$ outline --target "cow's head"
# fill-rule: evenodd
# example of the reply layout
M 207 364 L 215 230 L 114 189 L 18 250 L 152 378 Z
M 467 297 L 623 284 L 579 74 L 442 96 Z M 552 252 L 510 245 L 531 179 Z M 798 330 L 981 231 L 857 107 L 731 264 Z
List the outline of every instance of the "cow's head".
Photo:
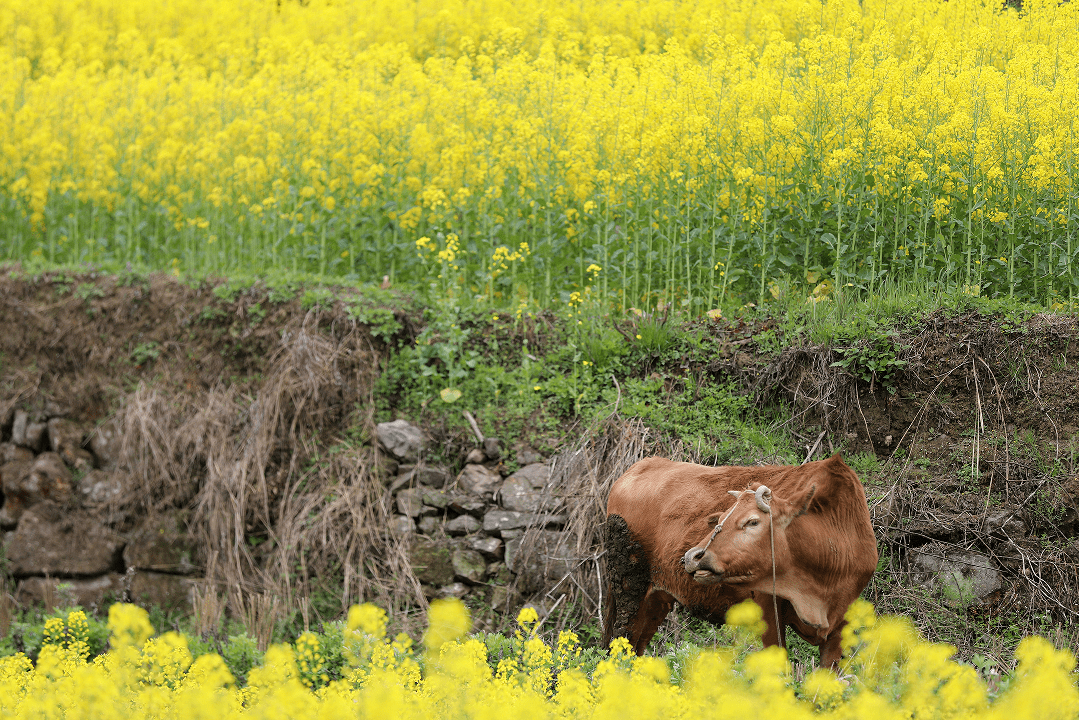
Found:
M 760 485 L 744 491 L 727 491 L 736 498 L 733 507 L 723 514 L 722 527 L 709 544 L 710 533 L 684 554 L 683 564 L 686 571 L 693 575 L 696 582 L 704 584 L 725 583 L 737 584 L 751 582 L 771 575 L 772 569 L 771 533 L 774 528 L 777 562 L 781 563 L 787 547 L 784 531 L 793 519 L 806 512 L 816 490 L 815 484 L 795 497 L 785 498 L 773 494 L 767 486 Z

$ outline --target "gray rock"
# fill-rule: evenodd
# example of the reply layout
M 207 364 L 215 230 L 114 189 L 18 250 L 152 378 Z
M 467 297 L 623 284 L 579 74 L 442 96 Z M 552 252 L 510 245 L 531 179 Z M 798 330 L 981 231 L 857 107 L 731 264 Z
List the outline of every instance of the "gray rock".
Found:
M 452 560 L 453 551 L 448 542 L 435 539 L 421 538 L 416 538 L 410 550 L 410 563 L 414 574 L 420 582 L 438 586 L 446 585 L 453 581 L 454 575 Z
M 457 513 L 468 514 L 478 518 L 482 517 L 487 507 L 487 503 L 478 497 L 465 495 L 452 495 L 450 501 L 448 508 Z
M 454 551 L 452 558 L 453 567 L 456 578 L 475 584 L 481 582 L 486 574 L 486 563 L 482 555 L 477 551 L 465 548 L 460 548 Z
M 951 607 L 964 608 L 983 603 L 988 597 L 1002 588 L 1002 576 L 989 557 L 978 553 L 957 551 L 953 547 L 937 543 L 930 543 L 912 551 L 910 561 L 915 580 L 932 593 L 940 596 L 943 602 Z
M 14 529 L 25 507 L 24 501 L 20 499 L 16 489 L 24 485 L 33 464 L 32 461 L 13 460 L 0 466 L 0 491 L 3 495 L 4 504 L 0 510 L 0 529 Z M 20 447 L 21 451 L 26 449 Z
M 391 522 L 391 532 L 397 535 L 407 535 L 416 532 L 416 524 L 412 518 L 407 515 L 396 515 Z
M 518 576 L 519 586 L 526 593 L 536 592 L 557 582 L 573 569 L 576 563 L 576 557 L 572 549 L 572 537 L 560 532 L 545 530 L 528 533 L 529 546 L 522 546 L 526 536 L 514 538 L 506 542 L 506 563 L 510 570 Z
M 61 503 L 67 502 L 73 494 L 73 476 L 57 453 L 47 452 L 36 457 L 32 463 L 9 463 L 0 468 L 0 486 L 3 490 L 4 497 L 3 520 L 5 524 L 17 521 L 26 510 L 41 502 L 49 500 Z
M 0 465 L 18 461 L 27 462 L 32 460 L 34 456 L 33 452 L 27 448 L 11 443 L 0 443 Z
M 467 464 L 457 478 L 457 485 L 467 493 L 487 497 L 491 497 L 498 489 L 502 481 L 501 475 L 497 472 L 479 464 Z
M 517 450 L 515 459 L 519 466 L 525 466 L 530 464 L 541 463 L 543 462 L 543 456 L 529 448 L 521 448 Z
M 11 573 L 16 576 L 41 575 L 69 577 L 102 575 L 118 567 L 124 543 L 122 538 L 84 512 L 66 512 L 52 502 L 42 502 L 27 510 L 20 519 L 15 532 L 6 548 Z
M 503 553 L 503 543 L 500 538 L 483 535 L 473 535 L 466 539 L 468 547 L 480 553 L 485 557 L 491 559 L 501 558 Z
M 396 459 L 402 462 L 414 462 L 420 457 L 425 445 L 423 433 L 420 428 L 404 420 L 396 420 L 388 423 L 379 423 L 376 427 L 376 433 L 380 442 Z
M 448 535 L 455 536 L 466 535 L 478 531 L 481 526 L 480 521 L 469 515 L 461 515 L 445 523 L 445 530 Z
M 43 422 L 32 422 L 27 424 L 25 434 L 25 440 L 23 444 L 28 448 L 36 452 L 42 451 L 47 445 L 47 424 Z
M 452 475 L 445 468 L 439 467 L 420 466 L 416 468 L 415 473 L 416 481 L 420 484 L 436 488 L 442 488 L 452 481 Z
M 504 585 L 496 586 L 492 589 L 490 602 L 492 610 L 508 613 L 512 611 L 520 601 L 518 593 L 511 587 Z
M 467 453 L 465 460 L 465 464 L 481 464 L 486 461 L 486 457 L 482 450 L 474 448 Z
M 83 439 L 86 433 L 81 425 L 71 420 L 63 418 L 51 418 L 47 424 L 48 448 L 64 457 L 64 451 L 70 449 L 82 449 Z
M 0 531 L 13 531 L 16 526 L 17 526 L 18 518 L 14 517 L 8 504 L 6 502 L 0 509 Z M 11 534 L 10 532 L 6 534 Z
M 175 575 L 151 572 L 136 572 L 131 580 L 130 595 L 132 602 L 146 608 L 156 607 L 166 611 L 179 611 L 189 615 L 192 611 L 194 594 L 199 586 L 196 579 Z
M 37 577 L 28 577 L 19 581 L 15 594 L 16 602 L 25 606 L 33 604 L 40 605 L 51 603 L 60 606 L 78 605 L 84 608 L 102 608 L 114 602 L 122 602 L 124 597 L 124 576 L 117 573 L 111 573 L 88 579 L 69 579 Z
M 400 490 L 396 497 L 397 508 L 400 513 L 409 517 L 414 518 L 419 516 L 423 508 L 423 504 L 422 489 L 414 488 Z
M 483 531 L 490 533 L 503 533 L 508 530 L 522 529 L 533 526 L 560 526 L 565 524 L 567 516 L 554 514 L 549 515 L 503 510 L 491 510 L 484 515 L 483 524 Z
M 97 426 L 90 434 L 88 440 L 89 448 L 96 459 L 99 467 L 106 469 L 113 469 L 119 464 L 122 438 L 122 430 L 119 420 L 114 417 Z
M 411 466 L 409 469 L 401 470 L 394 480 L 390 483 L 389 488 L 390 493 L 394 494 L 403 487 L 410 487 L 414 485 L 415 471 Z
M 461 582 L 454 582 L 440 587 L 437 593 L 437 597 L 442 598 L 453 598 L 462 599 L 468 594 L 469 590 L 468 586 Z
M 491 562 L 487 568 L 487 574 L 491 582 L 497 584 L 508 584 L 513 578 L 512 574 L 504 562 Z
M 522 482 L 527 482 L 535 489 L 542 489 L 546 486 L 550 476 L 550 469 L 545 463 L 532 463 L 522 467 L 510 477 Z
M 424 505 L 439 509 L 444 509 L 450 504 L 451 500 L 450 496 L 443 491 L 427 488 L 422 488 L 422 500 Z
M 120 473 L 116 471 L 108 472 L 104 470 L 95 469 L 89 471 L 79 482 L 78 486 L 79 492 L 82 496 L 84 504 L 91 506 L 104 505 L 116 501 L 121 497 L 125 484 Z
M 547 466 L 540 464 L 533 464 L 524 467 L 506 479 L 500 490 L 501 505 L 508 510 L 530 513 L 537 513 L 544 506 L 545 496 L 541 490 L 546 484 L 549 474 Z
M 1025 522 L 1021 518 L 1015 517 L 1015 510 L 1005 510 L 1001 509 L 990 513 L 985 517 L 985 531 L 991 534 L 1005 535 L 1013 539 L 1025 536 L 1027 531 Z
M 14 412 L 11 438 L 11 442 L 17 445 L 26 446 L 26 430 L 29 423 L 29 414 L 24 410 L 19 409 Z
M 128 568 L 150 571 L 189 575 L 200 571 L 201 559 L 197 558 L 197 547 L 188 533 L 186 525 L 186 512 L 173 512 L 166 514 L 148 517 L 142 521 L 129 537 L 123 553 L 124 564 Z
M 486 457 L 492 460 L 498 460 L 501 456 L 502 452 L 501 447 L 501 443 L 499 439 L 495 437 L 487 437 L 483 442 L 483 451 Z
M 424 517 L 419 520 L 418 527 L 419 531 L 425 535 L 432 535 L 436 533 L 441 524 L 438 518 L 432 517 Z

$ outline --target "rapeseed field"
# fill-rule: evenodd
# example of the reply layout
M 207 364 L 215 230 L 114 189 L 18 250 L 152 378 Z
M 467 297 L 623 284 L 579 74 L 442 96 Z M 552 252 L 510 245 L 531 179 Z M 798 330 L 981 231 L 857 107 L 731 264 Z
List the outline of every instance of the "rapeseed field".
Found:
M 1079 296 L 1079 166 L 1075 136 L 1079 114 L 1079 6 L 1047 0 L 1025 0 L 1019 10 L 988 0 L 581 0 L 409 0 L 229 0 L 9 0 L 0 7 L 0 258 L 34 262 L 167 269 L 179 274 L 292 271 L 339 279 L 419 285 L 496 307 L 563 304 L 585 288 L 615 308 L 674 303 L 690 312 L 795 291 L 816 302 L 838 287 L 876 293 L 887 281 L 1068 307 Z
M 481 638 L 465 636 L 470 624 L 467 609 L 456 600 L 433 603 L 422 652 L 405 636 L 386 638 L 386 614 L 372 605 L 354 606 L 348 614 L 345 651 L 350 661 L 341 678 L 329 680 L 316 635 L 303 634 L 294 645 L 271 646 L 262 665 L 249 671 L 246 686 L 239 688 L 219 655 L 209 653 L 194 659 L 184 636 L 170 632 L 154 638 L 145 612 L 132 605 L 114 605 L 110 610 L 111 650 L 88 662 L 82 611 L 49 621 L 45 644 L 35 665 L 21 654 L 0 659 L 0 717 L 9 718 L 275 718 L 596 718 L 812 718 L 1001 718 L 1006 720 L 1073 718 L 1079 713 L 1079 694 L 1074 681 L 1075 657 L 1039 638 L 1026 638 L 1017 649 L 1018 669 L 991 692 L 973 668 L 948 660 L 955 648 L 923 642 L 905 619 L 876 617 L 870 605 L 859 600 L 849 612 L 843 642 L 847 656 L 841 676 L 815 669 L 796 687 L 784 652 L 777 648 L 747 653 L 739 646 L 699 651 L 677 679 L 663 658 L 633 656 L 625 639 L 615 641 L 609 654 L 590 669 L 582 667 L 580 642 L 574 633 L 565 630 L 549 645 L 538 636 L 535 609 L 522 610 L 511 651 L 495 661 Z M 763 626 L 760 607 L 747 603 L 732 609 L 728 617 L 745 641 Z

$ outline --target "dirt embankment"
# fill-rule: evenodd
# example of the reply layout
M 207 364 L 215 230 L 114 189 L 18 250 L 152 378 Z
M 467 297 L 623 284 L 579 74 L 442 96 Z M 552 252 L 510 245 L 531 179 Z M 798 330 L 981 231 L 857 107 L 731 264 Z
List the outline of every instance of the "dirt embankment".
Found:
M 928 636 L 999 652 L 1005 635 L 1040 632 L 1075 647 L 1076 635 L 1067 629 L 1079 616 L 1079 480 L 1076 465 L 1079 434 L 1079 332 L 1074 318 L 1042 315 L 1020 322 L 968 313 L 937 312 L 889 338 L 895 355 L 876 365 L 888 368 L 894 393 L 886 391 L 882 377 L 855 362 L 837 366 L 853 354 L 872 361 L 873 340 L 857 343 L 854 350 L 804 346 L 789 349 L 765 364 L 767 380 L 756 385 L 762 398 L 787 400 L 800 427 L 826 430 L 824 443 L 873 453 L 882 467 L 865 474 L 873 517 L 885 558 L 868 594 L 883 609 L 908 613 Z
M 111 532 L 130 534 L 144 515 L 183 508 L 204 575 L 234 594 L 235 613 L 249 612 L 256 598 L 276 597 L 296 606 L 321 595 L 346 604 L 361 597 L 405 610 L 423 598 L 408 559 L 407 538 L 386 533 L 394 514 L 386 461 L 374 438 L 374 383 L 388 350 L 341 297 L 317 296 L 312 303 L 262 287 L 215 292 L 209 283 L 192 286 L 167 276 L 52 275 L 38 280 L 6 274 L 0 280 L 0 439 L 10 441 L 16 409 L 33 419 L 59 415 L 92 428 L 110 420 L 123 430 L 114 461 L 123 491 L 102 499 L 101 517 Z M 777 354 L 757 343 L 752 326 L 708 324 L 716 353 L 696 374 L 737 380 L 763 404 L 783 404 L 794 441 L 817 454 L 840 449 L 861 463 L 884 560 L 867 594 L 882 610 L 908 612 L 928 635 L 1000 655 L 1015 633 L 1038 631 L 1075 646 L 1067 630 L 1079 614 L 1079 490 L 1075 462 L 1079 416 L 1079 330 L 1072 319 L 1044 315 L 1019 323 L 976 315 L 939 313 L 890 335 L 835 348 L 798 343 Z M 632 462 L 649 453 L 707 462 L 673 439 L 658 437 L 636 421 L 616 417 L 552 460 L 551 490 L 564 498 L 570 510 L 566 530 L 581 561 L 563 584 L 577 613 L 594 618 L 602 599 L 597 576 L 602 540 L 598 534 L 607 486 Z M 444 458 L 464 460 L 468 436 L 435 430 Z M 397 310 L 405 341 L 413 334 L 408 316 Z

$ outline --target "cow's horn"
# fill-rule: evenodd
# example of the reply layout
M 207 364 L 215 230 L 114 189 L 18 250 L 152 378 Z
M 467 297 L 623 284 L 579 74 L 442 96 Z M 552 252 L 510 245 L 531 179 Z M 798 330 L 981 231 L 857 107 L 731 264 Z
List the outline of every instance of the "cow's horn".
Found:
M 765 513 L 770 513 L 771 490 L 766 486 L 762 485 L 756 490 L 755 494 L 756 504 L 761 511 Z

